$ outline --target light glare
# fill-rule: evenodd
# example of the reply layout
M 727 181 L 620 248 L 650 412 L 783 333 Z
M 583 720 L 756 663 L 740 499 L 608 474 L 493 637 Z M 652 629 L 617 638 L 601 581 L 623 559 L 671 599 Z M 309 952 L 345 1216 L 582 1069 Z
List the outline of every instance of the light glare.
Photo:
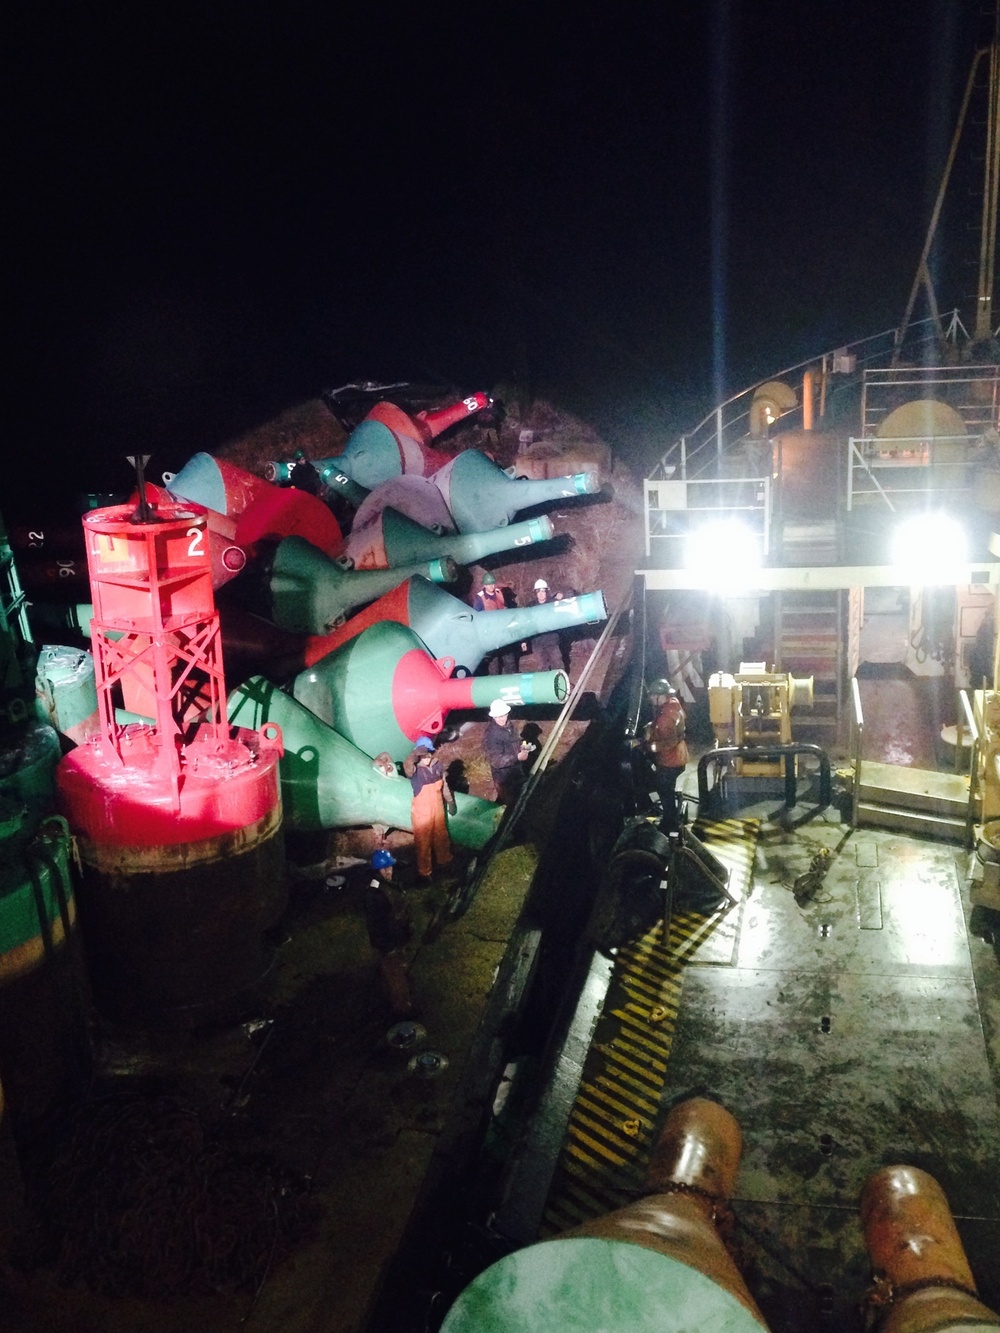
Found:
M 698 574 L 708 586 L 731 589 L 747 585 L 748 579 L 760 568 L 762 561 L 760 537 L 737 519 L 721 519 L 706 523 L 689 534 L 684 547 L 684 563 L 686 568 Z
M 930 513 L 911 517 L 901 522 L 894 535 L 892 557 L 893 563 L 903 569 L 911 583 L 951 582 L 955 568 L 968 562 L 968 542 L 965 530 L 957 520 L 945 513 Z

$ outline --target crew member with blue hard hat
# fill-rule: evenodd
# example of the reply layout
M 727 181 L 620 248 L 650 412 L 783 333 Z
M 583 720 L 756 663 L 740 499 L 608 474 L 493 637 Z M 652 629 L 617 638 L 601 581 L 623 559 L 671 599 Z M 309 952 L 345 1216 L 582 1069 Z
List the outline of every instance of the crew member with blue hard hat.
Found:
M 380 848 L 372 855 L 371 864 L 375 873 L 364 890 L 363 909 L 370 943 L 376 954 L 379 979 L 393 1017 L 399 1019 L 412 1017 L 416 1011 L 410 987 L 409 964 L 406 947 L 412 935 L 413 927 L 409 908 L 401 891 L 393 882 L 393 869 L 397 860 L 388 848 Z

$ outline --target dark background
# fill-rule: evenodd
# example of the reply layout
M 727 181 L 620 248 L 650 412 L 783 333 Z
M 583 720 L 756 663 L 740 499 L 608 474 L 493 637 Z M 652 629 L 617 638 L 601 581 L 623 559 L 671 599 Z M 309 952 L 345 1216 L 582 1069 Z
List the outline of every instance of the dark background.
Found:
M 904 309 L 972 55 L 993 33 L 988 0 L 769 0 L 453 6 L 206 4 L 199 6 L 10 6 L 4 36 L 7 363 L 4 507 L 41 493 L 127 485 L 121 454 L 140 449 L 170 468 L 302 399 L 353 379 L 415 378 L 469 390 L 514 382 L 586 417 L 638 468 L 709 407 L 713 398 L 806 357 L 897 324 Z M 935 258 L 942 306 L 960 305 L 970 326 L 978 249 L 978 167 L 966 153 Z

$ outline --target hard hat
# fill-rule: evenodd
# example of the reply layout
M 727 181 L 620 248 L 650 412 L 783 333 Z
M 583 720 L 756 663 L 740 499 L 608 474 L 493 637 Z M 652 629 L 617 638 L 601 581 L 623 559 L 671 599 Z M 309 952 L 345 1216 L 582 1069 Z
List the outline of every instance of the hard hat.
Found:
M 651 696 L 671 696 L 677 693 L 667 679 L 661 678 L 652 682 L 648 689 L 647 693 Z
M 429 751 L 434 751 L 434 742 L 432 738 L 426 735 L 420 735 L 415 743 L 415 749 L 425 749 Z
M 496 578 L 491 572 L 485 572 L 482 577 L 482 583 L 484 586 L 496 584 Z
M 540 578 L 535 581 L 534 586 L 535 590 L 547 589 L 549 585 L 547 583 L 544 579 Z
M 491 702 L 489 709 L 489 717 L 496 718 L 506 716 L 511 711 L 509 705 L 503 699 L 496 699 Z
M 376 851 L 371 858 L 371 863 L 374 868 L 379 869 L 383 869 L 392 866 L 396 864 L 396 859 L 388 849 L 383 848 Z

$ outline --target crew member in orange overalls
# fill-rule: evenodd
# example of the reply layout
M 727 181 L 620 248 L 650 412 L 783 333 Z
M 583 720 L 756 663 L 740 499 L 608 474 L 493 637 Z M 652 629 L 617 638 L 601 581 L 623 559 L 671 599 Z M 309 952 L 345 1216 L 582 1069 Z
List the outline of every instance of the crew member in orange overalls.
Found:
M 457 809 L 454 797 L 447 784 L 443 765 L 434 757 L 434 744 L 429 736 L 421 736 L 403 765 L 405 775 L 410 778 L 413 793 L 411 816 L 419 880 L 425 882 L 431 879 L 434 868 L 442 869 L 452 862 L 452 849 L 445 819 L 445 805 L 453 815 Z
M 660 826 L 665 833 L 678 829 L 679 821 L 675 788 L 688 760 L 688 750 L 685 739 L 686 716 L 676 690 L 664 678 L 654 682 L 648 692 L 650 702 L 654 710 L 653 720 L 647 724 L 644 733 L 645 749 L 654 766 L 656 790 L 660 798 L 662 812 Z

